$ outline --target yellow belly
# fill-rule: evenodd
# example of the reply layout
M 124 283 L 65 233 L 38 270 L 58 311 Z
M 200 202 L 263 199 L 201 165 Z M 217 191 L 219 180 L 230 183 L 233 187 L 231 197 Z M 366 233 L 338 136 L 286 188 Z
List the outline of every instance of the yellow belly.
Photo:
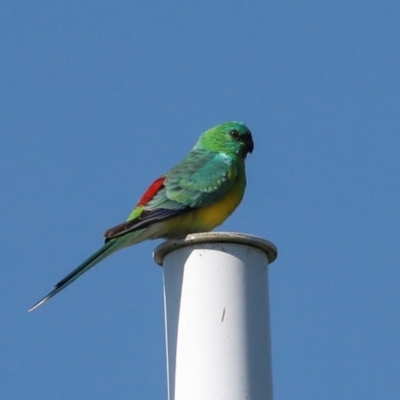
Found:
M 183 236 L 190 233 L 205 232 L 211 231 L 217 226 L 223 223 L 232 213 L 240 203 L 243 197 L 246 183 L 245 179 L 244 170 L 243 173 L 236 177 L 236 181 L 229 191 L 217 202 L 204 208 L 200 208 L 182 215 L 163 222 L 164 227 L 162 236 L 168 238 L 180 236 Z
M 195 217 L 200 223 L 202 231 L 209 231 L 213 229 L 217 226 L 223 223 L 232 213 L 237 207 L 240 203 L 243 197 L 243 191 L 240 191 L 236 188 L 232 188 L 221 200 L 214 204 L 204 208 L 199 209 L 195 211 Z

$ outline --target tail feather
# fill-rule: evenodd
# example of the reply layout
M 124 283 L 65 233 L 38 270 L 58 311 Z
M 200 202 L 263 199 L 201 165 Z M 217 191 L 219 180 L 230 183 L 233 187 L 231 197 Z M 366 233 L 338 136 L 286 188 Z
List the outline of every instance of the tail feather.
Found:
M 52 291 L 42 299 L 32 306 L 29 310 L 29 313 L 42 305 L 51 298 L 57 294 L 65 288 L 83 274 L 98 263 L 110 255 L 115 251 L 120 248 L 120 244 L 118 240 L 110 240 L 99 249 L 98 251 L 93 254 L 83 262 L 74 270 L 59 282 L 57 283 Z

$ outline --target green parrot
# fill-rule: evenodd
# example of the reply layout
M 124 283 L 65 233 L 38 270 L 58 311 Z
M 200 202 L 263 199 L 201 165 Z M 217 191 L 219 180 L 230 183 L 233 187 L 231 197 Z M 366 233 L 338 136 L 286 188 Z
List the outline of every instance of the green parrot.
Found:
M 57 284 L 53 290 L 29 309 L 31 311 L 42 305 L 95 265 L 116 251 L 148 239 L 167 238 L 175 238 L 194 233 L 210 231 L 225 221 L 241 202 L 245 191 L 246 181 L 244 161 L 248 153 L 252 152 L 254 146 L 251 131 L 241 122 L 227 122 L 209 129 L 202 134 L 194 147 L 182 161 L 152 183 L 140 199 L 126 221 L 104 232 L 105 244 Z

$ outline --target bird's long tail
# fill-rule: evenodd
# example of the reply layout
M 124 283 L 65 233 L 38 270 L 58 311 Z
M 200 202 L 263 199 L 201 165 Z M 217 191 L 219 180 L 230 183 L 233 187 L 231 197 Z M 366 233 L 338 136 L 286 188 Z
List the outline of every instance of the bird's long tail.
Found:
M 65 288 L 88 270 L 120 248 L 122 243 L 120 239 L 115 239 L 109 241 L 105 244 L 97 251 L 88 258 L 83 262 L 74 270 L 59 282 L 57 283 L 52 291 L 42 299 L 32 306 L 29 310 L 29 313 L 42 305 L 48 300 L 57 294 Z

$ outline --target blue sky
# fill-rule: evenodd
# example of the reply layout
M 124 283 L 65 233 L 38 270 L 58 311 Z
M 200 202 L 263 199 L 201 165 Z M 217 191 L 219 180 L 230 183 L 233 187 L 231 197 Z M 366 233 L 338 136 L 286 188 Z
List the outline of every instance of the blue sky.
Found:
M 248 187 L 242 205 L 219 230 L 243 232 L 264 237 L 279 246 L 279 258 L 270 268 L 271 316 L 275 399 L 400 399 L 399 237 L 400 171 L 400 2 L 386 1 L 306 1 L 158 2 L 89 1 L 53 2 L 3 2 L 0 6 L 0 176 L 1 260 L 0 398 L 5 399 L 166 399 L 166 381 L 161 268 L 155 265 L 150 254 L 158 242 L 144 243 L 112 256 L 36 312 L 28 314 L 27 308 L 48 292 L 54 284 L 102 244 L 102 232 L 125 219 L 147 185 L 181 159 L 194 144 L 202 131 L 226 120 L 243 120 L 253 132 L 255 150 L 247 161 Z

